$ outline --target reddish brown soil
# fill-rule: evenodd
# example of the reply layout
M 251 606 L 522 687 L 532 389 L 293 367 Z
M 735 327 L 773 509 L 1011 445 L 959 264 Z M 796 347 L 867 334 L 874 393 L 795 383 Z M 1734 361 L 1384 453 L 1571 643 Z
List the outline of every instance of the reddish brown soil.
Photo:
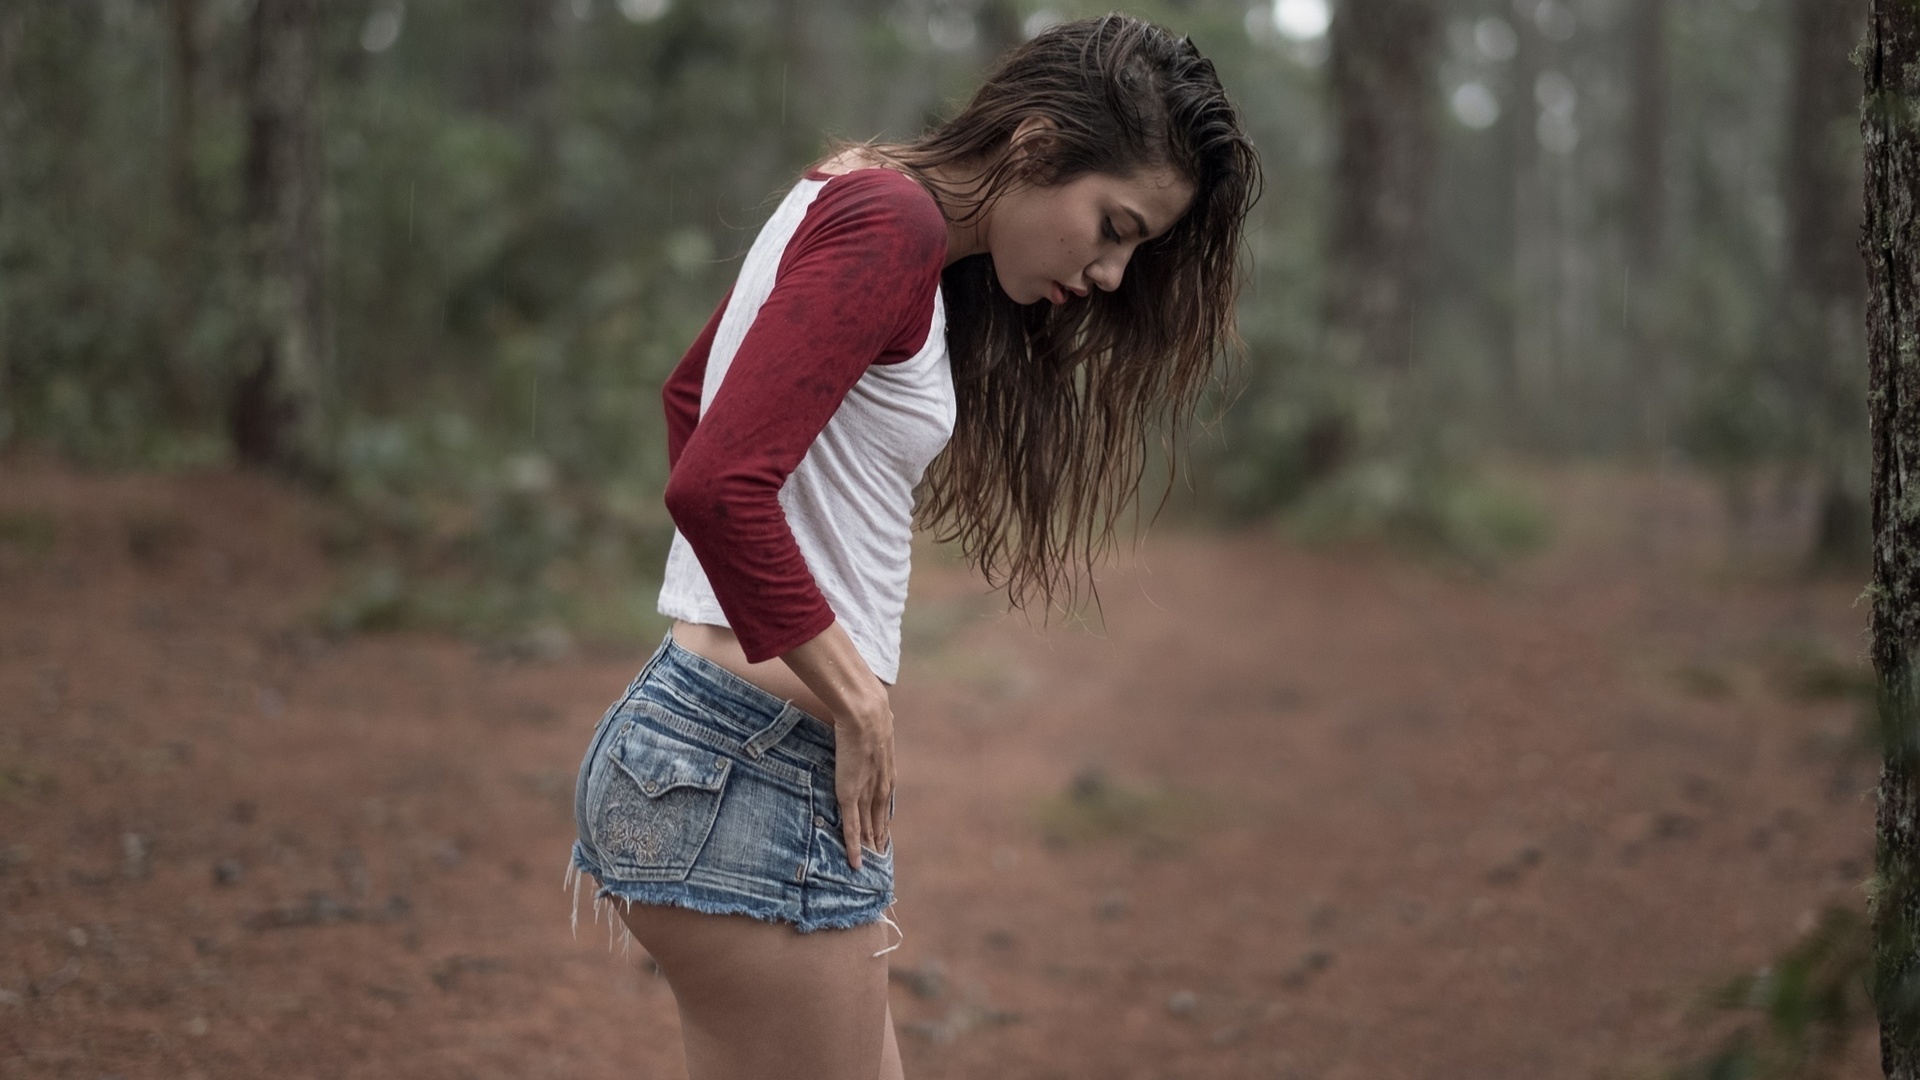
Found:
M 1726 532 L 1709 491 L 1692 482 L 1559 472 L 1536 481 L 1560 517 L 1553 550 L 1487 579 L 1384 554 L 1311 553 L 1265 532 L 1221 538 L 1157 531 L 1136 568 L 1106 574 L 1104 632 L 999 618 L 960 569 L 931 555 L 919 580 L 899 714 L 899 915 L 906 931 L 893 998 L 911 1078 L 1172 1077 L 1648 1077 L 1701 1038 L 1690 1016 L 1702 988 L 1765 963 L 1830 903 L 1858 908 L 1871 850 L 1871 765 L 1847 754 L 1856 705 L 1787 693 L 1782 671 L 1821 654 L 1855 665 L 1865 648 L 1859 585 L 1728 568 Z M 587 732 L 647 650 L 599 647 L 536 663 L 430 635 L 369 635 L 331 642 L 300 628 L 340 573 L 318 550 L 318 505 L 256 477 L 97 476 L 15 459 L 0 467 L 0 791 L 0 1077 L 676 1077 L 682 1071 L 673 1002 L 640 955 L 610 955 L 602 928 L 571 937 L 562 889 L 573 772 Z M 1146 819 L 1106 837 L 1050 846 L 1039 822 L 1089 769 L 1121 790 L 1163 793 Z M 1865 1035 L 1847 1075 L 1877 1074 Z M 1758 552 L 1787 543 L 1786 523 L 1760 529 Z

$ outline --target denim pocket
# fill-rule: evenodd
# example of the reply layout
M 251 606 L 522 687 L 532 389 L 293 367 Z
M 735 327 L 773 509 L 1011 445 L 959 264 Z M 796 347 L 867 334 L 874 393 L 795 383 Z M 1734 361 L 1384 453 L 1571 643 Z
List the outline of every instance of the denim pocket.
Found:
M 725 756 L 680 740 L 640 723 L 631 723 L 604 751 L 612 765 L 593 816 L 594 841 L 609 876 L 630 880 L 673 881 L 686 879 L 713 829 L 732 763 Z
M 890 837 L 887 852 L 881 853 L 861 844 L 861 868 L 856 871 L 849 865 L 847 851 L 840 830 L 838 814 L 829 817 L 823 814 L 817 818 L 814 831 L 815 862 L 809 873 L 810 878 L 829 882 L 854 890 L 882 894 L 891 892 L 893 884 L 893 845 Z
M 846 849 L 840 837 L 824 828 L 815 828 L 815 861 L 809 872 L 809 879 L 831 883 L 845 889 L 883 896 L 893 890 L 893 851 L 891 842 L 887 853 L 880 854 L 862 844 L 860 869 L 856 871 L 848 864 Z

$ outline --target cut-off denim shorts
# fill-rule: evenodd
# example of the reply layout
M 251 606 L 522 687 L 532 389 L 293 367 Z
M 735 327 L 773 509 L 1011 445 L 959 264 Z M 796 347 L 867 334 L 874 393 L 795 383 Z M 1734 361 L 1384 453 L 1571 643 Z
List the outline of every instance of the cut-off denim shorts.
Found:
M 670 905 L 710 914 L 738 914 L 791 924 L 802 932 L 853 927 L 882 920 L 893 896 L 893 854 L 863 848 L 860 870 L 849 867 L 835 792 L 834 733 L 828 724 L 678 645 L 669 636 L 598 724 L 579 770 L 575 804 L 577 832 L 569 872 L 577 898 L 580 873 L 597 879 L 596 912 L 606 901 Z

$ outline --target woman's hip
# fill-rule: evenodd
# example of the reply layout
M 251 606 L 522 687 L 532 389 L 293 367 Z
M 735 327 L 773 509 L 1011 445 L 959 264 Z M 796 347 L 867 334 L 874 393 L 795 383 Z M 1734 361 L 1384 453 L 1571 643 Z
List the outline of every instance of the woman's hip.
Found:
M 803 930 L 859 925 L 877 920 L 892 898 L 892 854 L 864 853 L 858 872 L 848 865 L 833 788 L 832 729 L 822 722 L 668 640 L 600 722 L 587 748 L 576 789 L 574 866 L 599 880 L 599 896 L 634 903 L 667 904 L 715 914 L 744 914 L 791 923 Z

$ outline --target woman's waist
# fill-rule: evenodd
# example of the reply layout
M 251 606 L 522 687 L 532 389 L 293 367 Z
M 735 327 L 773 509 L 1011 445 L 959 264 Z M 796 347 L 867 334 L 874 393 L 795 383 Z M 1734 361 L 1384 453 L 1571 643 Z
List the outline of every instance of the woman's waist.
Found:
M 749 662 L 734 632 L 726 627 L 675 620 L 671 630 L 675 645 L 715 664 L 764 691 L 793 705 L 829 725 L 834 722 L 831 711 L 782 660 L 776 659 L 755 663 Z
M 801 553 L 813 583 L 874 674 L 890 686 L 898 677 L 902 620 L 911 566 L 911 549 L 908 545 L 897 573 L 878 574 L 873 567 L 849 566 L 844 551 L 802 544 Z M 723 610 L 713 584 L 687 538 L 676 530 L 670 547 L 657 610 L 690 631 L 675 636 L 685 649 L 707 658 L 760 687 L 789 700 L 804 696 L 816 706 L 822 705 L 784 663 L 777 659 L 749 664 Z

